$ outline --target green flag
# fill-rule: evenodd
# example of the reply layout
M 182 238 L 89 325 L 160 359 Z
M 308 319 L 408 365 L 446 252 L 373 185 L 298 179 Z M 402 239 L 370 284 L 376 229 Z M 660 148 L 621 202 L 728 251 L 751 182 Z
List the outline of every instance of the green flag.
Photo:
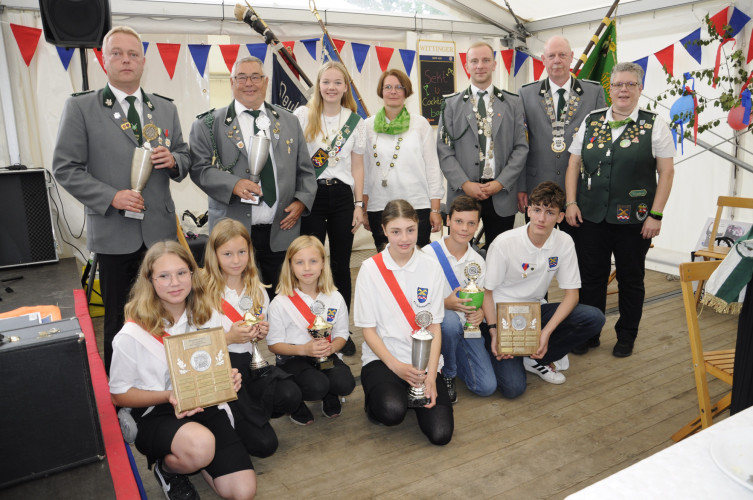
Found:
M 600 82 L 603 86 L 607 105 L 611 105 L 611 99 L 609 94 L 610 86 L 610 78 L 612 69 L 617 62 L 616 46 L 617 40 L 615 19 L 612 19 L 605 29 L 598 42 L 596 43 L 577 76 L 578 79 L 587 79 Z M 582 60 L 585 55 L 581 55 Z

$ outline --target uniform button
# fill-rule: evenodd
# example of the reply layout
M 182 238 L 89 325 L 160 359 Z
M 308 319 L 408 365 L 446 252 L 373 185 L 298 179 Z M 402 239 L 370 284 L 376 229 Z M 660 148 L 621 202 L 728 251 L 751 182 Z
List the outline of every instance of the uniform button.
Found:
M 477 166 L 480 164 L 477 162 L 475 162 L 475 165 Z
M 560 170 L 557 170 L 556 173 L 556 175 L 560 175 Z M 559 154 L 558 157 L 559 159 Z
M 560 158 L 560 154 L 557 154 L 556 157 L 558 160 Z M 559 172 L 558 173 L 559 175 Z
M 247 218 L 250 218 L 251 216 L 250 212 L 249 214 L 248 212 L 246 215 Z
M 246 173 L 249 173 L 250 175 L 250 170 L 248 169 L 246 169 Z
M 475 148 L 477 149 L 480 147 L 477 145 L 475 145 Z

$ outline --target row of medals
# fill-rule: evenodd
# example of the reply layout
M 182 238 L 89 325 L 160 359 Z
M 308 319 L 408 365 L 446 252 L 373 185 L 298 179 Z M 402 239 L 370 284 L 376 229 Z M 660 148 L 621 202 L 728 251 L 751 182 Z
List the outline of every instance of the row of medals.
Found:
M 641 120 L 640 124 L 633 122 L 623 131 L 623 138 L 618 145 L 623 148 L 627 148 L 633 143 L 639 143 L 639 135 L 645 135 L 647 129 L 651 129 L 652 125 Z M 592 140 L 586 147 L 588 150 L 594 148 L 593 139 L 596 140 L 598 149 L 604 148 L 607 143 L 612 144 L 612 138 L 611 129 L 605 119 L 601 127 L 595 129 Z M 598 121 L 593 121 L 589 124 L 593 127 L 598 126 Z M 609 151 L 607 151 L 607 156 L 610 156 Z

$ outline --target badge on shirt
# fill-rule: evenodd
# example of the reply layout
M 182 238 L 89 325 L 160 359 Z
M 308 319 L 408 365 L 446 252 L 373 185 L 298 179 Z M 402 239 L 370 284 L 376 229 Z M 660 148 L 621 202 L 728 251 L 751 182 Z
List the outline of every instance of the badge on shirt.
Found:
M 640 221 L 644 221 L 646 218 L 648 214 L 648 208 L 647 204 L 643 203 L 642 203 L 638 205 L 636 212 L 636 218 Z
M 555 256 L 553 257 L 549 257 L 548 260 L 548 264 L 549 270 L 556 270 L 558 263 L 558 258 L 559 257 Z
M 335 318 L 337 312 L 337 308 L 328 308 L 327 311 L 327 318 L 326 318 L 328 322 L 333 322 Z
M 622 221 L 629 221 L 630 217 L 630 205 L 617 205 L 617 214 L 616 216 L 617 220 Z
M 428 288 L 417 287 L 417 297 L 416 297 L 419 304 L 424 304 L 428 298 Z

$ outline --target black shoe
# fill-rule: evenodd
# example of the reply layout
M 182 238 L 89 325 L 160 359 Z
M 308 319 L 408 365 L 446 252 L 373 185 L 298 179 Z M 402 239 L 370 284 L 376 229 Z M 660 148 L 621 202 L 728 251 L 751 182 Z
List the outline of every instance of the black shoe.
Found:
M 600 336 L 597 335 L 589 339 L 586 343 L 587 343 L 589 348 L 593 348 L 601 346 L 600 345 Z
M 352 339 L 352 332 L 340 352 L 345 356 L 353 356 L 356 352 L 356 347 Z
M 451 403 L 454 404 L 458 401 L 458 396 L 455 384 L 456 377 L 445 377 L 443 374 L 442 377 L 445 383 Z
M 618 340 L 612 351 L 613 356 L 620 358 L 623 358 L 631 356 L 633 351 L 633 345 L 627 342 Z
M 190 481 L 188 476 L 180 474 L 166 472 L 162 467 L 162 460 L 157 460 L 154 465 L 153 470 L 154 474 L 160 485 L 165 495 L 168 500 L 199 500 L 199 494 Z
M 342 408 L 339 396 L 329 393 L 322 399 L 322 414 L 326 417 L 331 418 L 335 418 L 339 416 L 342 412 Z
M 600 347 L 600 336 L 594 336 L 581 344 L 570 350 L 573 354 L 580 355 L 586 354 L 590 348 Z
M 314 420 L 313 414 L 311 412 L 304 401 L 302 401 L 297 410 L 290 415 L 290 420 L 294 423 L 298 425 L 305 426 L 312 424 Z

